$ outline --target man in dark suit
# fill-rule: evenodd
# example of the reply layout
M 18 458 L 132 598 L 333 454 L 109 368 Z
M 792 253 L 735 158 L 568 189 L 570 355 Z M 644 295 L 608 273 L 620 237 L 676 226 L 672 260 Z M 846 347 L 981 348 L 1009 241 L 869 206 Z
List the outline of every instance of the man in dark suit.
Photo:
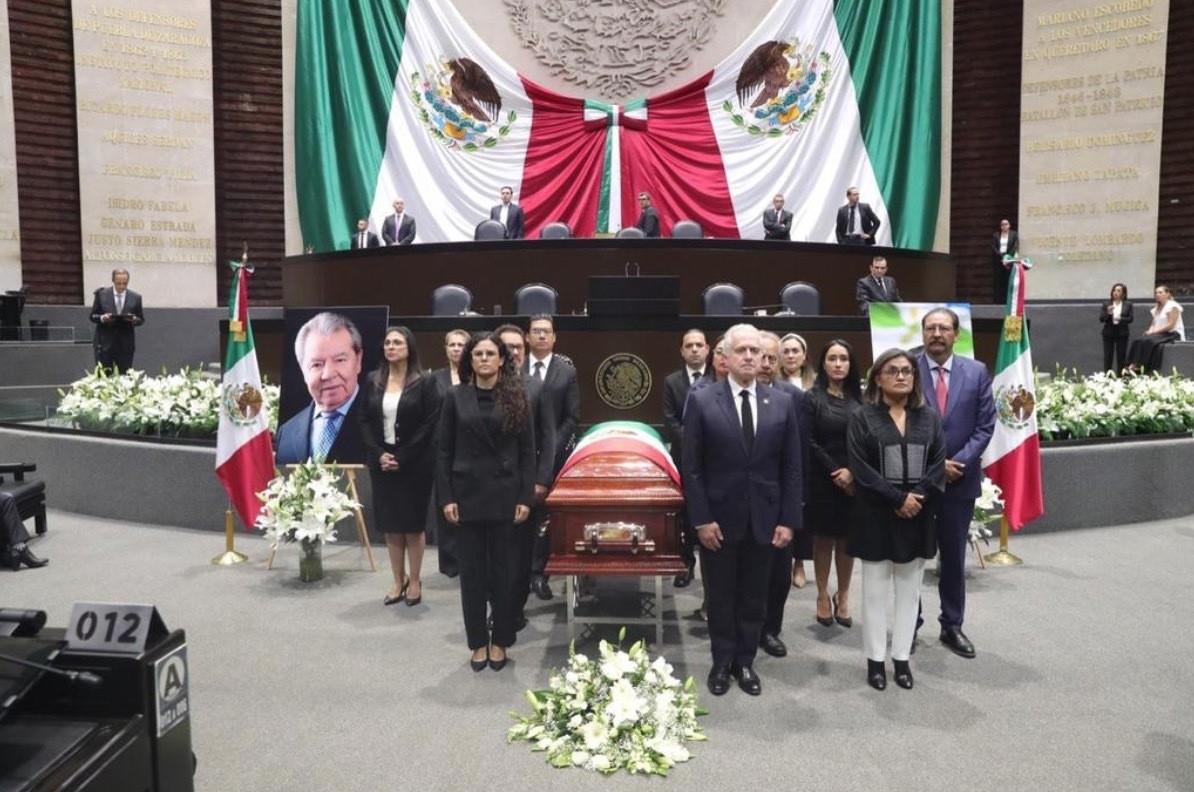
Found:
M 859 192 L 857 187 L 852 186 L 847 189 L 847 203 L 838 209 L 836 221 L 836 236 L 838 244 L 875 245 L 875 234 L 881 225 L 881 221 L 868 204 L 859 202 Z
M 708 363 L 709 349 L 704 331 L 690 328 L 682 337 L 681 353 L 684 363 L 683 367 L 665 377 L 663 392 L 663 411 L 665 440 L 669 443 L 671 455 L 679 470 L 682 460 L 682 422 L 684 406 L 690 389 L 702 380 L 713 376 L 712 368 Z M 686 520 L 683 529 L 684 544 L 682 550 L 688 571 L 675 576 L 674 585 L 679 588 L 687 587 L 692 580 L 696 557 L 696 537 Z
M 684 417 L 683 444 L 683 476 L 687 509 L 701 544 L 713 662 L 707 683 L 714 696 L 726 693 L 733 675 L 743 690 L 752 695 L 761 694 L 761 682 L 753 667 L 764 619 L 773 548 L 786 546 L 802 523 L 802 476 L 799 421 L 794 400 L 787 394 L 755 381 L 762 349 L 758 329 L 741 323 L 730 328 L 725 336 L 729 374 L 727 381 L 692 391 Z
M 413 244 L 416 234 L 416 223 L 413 217 L 405 212 L 405 203 L 403 199 L 399 198 L 393 202 L 394 213 L 384 219 L 382 229 L 382 238 L 386 246 Z
M 499 204 L 491 208 L 490 219 L 500 222 L 506 227 L 505 239 L 522 239 L 524 235 L 524 215 L 522 209 L 516 204 L 512 203 L 513 189 L 509 186 L 501 187 L 500 196 L 501 200 Z
M 859 308 L 859 312 L 865 316 L 868 312 L 868 305 L 875 302 L 894 303 L 902 302 L 895 279 L 887 275 L 888 264 L 885 258 L 881 256 L 874 256 L 870 266 L 870 274 L 858 280 L 856 286 L 856 300 Z
M 350 249 L 376 248 L 381 246 L 380 242 L 376 234 L 372 233 L 368 228 L 369 223 L 368 218 L 360 218 L 357 222 L 356 230 L 353 235 L 351 240 Z
M 940 557 L 939 579 L 941 642 L 958 655 L 968 658 L 976 656 L 974 646 L 962 630 L 965 605 L 965 562 L 969 531 L 975 501 L 981 492 L 982 473 L 980 459 L 992 436 L 996 417 L 991 378 L 983 363 L 952 354 L 959 327 L 958 315 L 944 306 L 930 312 L 922 318 L 924 353 L 917 362 L 926 402 L 941 415 L 946 442 L 946 488 L 937 516 L 937 534 Z
M 15 497 L 11 493 L 0 491 L 0 560 L 14 571 L 18 571 L 22 565 L 31 568 L 39 568 L 48 564 L 48 559 L 39 558 L 28 548 L 27 543 L 30 537 L 20 517 Z
M 1000 220 L 999 231 L 993 235 L 991 247 L 992 257 L 993 287 L 993 304 L 1001 305 L 1006 302 L 1010 270 L 1004 266 L 1003 259 L 1005 255 L 1017 256 L 1018 250 L 1018 233 L 1011 228 L 1009 220 L 1005 218 Z
M 781 548 L 774 548 L 767 595 L 766 613 L 760 637 L 760 648 L 773 657 L 785 657 L 788 649 L 780 637 L 787 599 L 792 586 L 792 573 L 795 545 L 798 538 L 794 536 L 793 542 Z M 800 453 L 802 474 L 808 470 L 809 448 L 809 417 L 805 408 L 805 392 L 778 375 L 781 338 L 773 332 L 763 331 L 760 335 L 762 349 L 756 381 L 787 394 L 793 399 L 797 413 L 800 436 Z M 802 476 L 802 494 L 805 490 L 805 482 Z
M 647 238 L 657 238 L 661 236 L 661 229 L 659 217 L 651 202 L 651 198 L 648 192 L 641 192 L 638 196 L 641 209 L 640 214 L 635 224 L 644 234 Z
M 555 438 L 553 458 L 553 481 L 574 445 L 580 417 L 580 398 L 576 371 L 570 359 L 554 352 L 556 338 L 552 316 L 542 314 L 531 317 L 528 339 L 531 354 L 523 366 L 523 372 L 530 379 L 539 379 L 543 392 L 543 400 L 547 402 L 554 420 Z M 546 531 L 541 529 L 534 547 L 531 588 L 541 600 L 549 600 L 553 595 L 544 571 L 550 547 Z
M 96 324 L 94 344 L 96 362 L 108 369 L 123 373 L 132 367 L 135 348 L 135 337 L 134 328 L 145 322 L 141 295 L 127 288 L 130 277 L 126 269 L 117 269 L 112 272 L 112 286 L 99 288 L 95 292 L 89 320 Z
M 543 397 L 543 381 L 525 374 L 526 338 L 521 328 L 507 323 L 494 330 L 508 351 L 513 364 L 522 374 L 534 423 L 536 462 L 536 472 L 534 488 L 534 505 L 530 518 L 522 524 L 515 526 L 516 551 L 510 555 L 514 564 L 511 576 L 514 591 L 513 600 L 516 630 L 526 625 L 525 607 L 531 588 L 533 558 L 539 527 L 546 515 L 543 502 L 554 480 L 555 423 L 551 410 L 551 401 Z
M 357 413 L 362 353 L 361 337 L 355 325 L 346 317 L 330 312 L 323 312 L 315 316 L 301 327 L 295 339 L 295 351 L 312 403 L 286 421 L 278 430 L 276 438 L 276 462 L 278 466 L 304 462 L 310 459 L 329 462 L 363 463 L 365 458 L 364 446 L 360 436 Z
M 773 198 L 773 208 L 766 209 L 763 214 L 763 224 L 765 232 L 764 238 L 768 240 L 777 240 L 790 241 L 790 232 L 793 214 L 783 209 L 785 202 L 784 196 L 777 193 Z

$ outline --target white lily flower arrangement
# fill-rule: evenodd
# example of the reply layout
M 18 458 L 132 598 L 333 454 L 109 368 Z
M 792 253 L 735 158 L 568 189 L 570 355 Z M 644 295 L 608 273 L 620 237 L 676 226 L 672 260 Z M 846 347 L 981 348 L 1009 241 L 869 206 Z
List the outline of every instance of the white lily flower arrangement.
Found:
M 1001 515 L 1004 504 L 1002 489 L 988 478 L 984 476 L 982 480 L 980 497 L 975 501 L 973 516 L 969 528 L 969 537 L 971 542 L 976 542 L 980 540 L 988 545 L 992 532 L 987 525 Z
M 335 524 L 352 515 L 360 505 L 345 492 L 341 483 L 342 477 L 337 466 L 312 462 L 307 462 L 293 467 L 289 474 L 275 477 L 258 497 L 264 505 L 255 523 L 276 548 L 282 542 L 323 543 L 336 541 Z
M 599 657 L 592 659 L 570 647 L 568 665 L 550 675 L 548 689 L 526 692 L 533 711 L 530 716 L 512 715 L 519 722 L 508 730 L 507 742 L 525 741 L 533 744 L 533 750 L 546 752 L 548 763 L 557 768 L 576 767 L 609 775 L 623 769 L 632 774 L 653 774 L 666 776 L 671 768 L 692 758 L 686 743 L 707 740 L 696 720 L 706 712 L 697 705 L 695 682 L 691 676 L 683 683 L 673 675 L 673 667 L 661 656 L 651 659 L 641 639 L 627 650 L 620 649 L 626 633 L 623 627 L 616 646 L 602 640 L 599 645 Z
M 122 374 L 114 374 L 98 365 L 94 371 L 71 384 L 67 390 L 59 392 L 60 400 L 56 414 L 81 430 L 168 437 L 214 438 L 218 428 L 221 396 L 221 382 L 197 368 L 184 368 L 176 373 L 151 376 L 140 370 L 130 370 Z M 279 386 L 266 384 L 263 388 L 263 396 L 271 427 L 277 427 Z
M 1157 374 L 1120 376 L 1113 373 L 1103 373 L 1082 377 L 1059 368 L 1051 380 L 1038 386 L 1036 394 L 1036 417 L 1041 440 L 1054 440 L 1183 432 L 1194 430 L 1194 382 L 1175 373 L 1168 376 Z

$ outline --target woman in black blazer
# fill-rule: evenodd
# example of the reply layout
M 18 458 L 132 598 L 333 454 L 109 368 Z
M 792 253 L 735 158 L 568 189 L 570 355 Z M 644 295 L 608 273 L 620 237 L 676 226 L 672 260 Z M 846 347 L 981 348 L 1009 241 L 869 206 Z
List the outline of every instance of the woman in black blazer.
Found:
M 1133 321 L 1133 307 L 1127 296 L 1126 284 L 1116 282 L 1111 289 L 1109 302 L 1102 305 L 1099 319 L 1103 326 L 1102 331 L 1104 358 L 1103 370 L 1120 372 L 1126 364 L 1126 354 L 1131 322 Z
M 421 602 L 421 570 L 425 547 L 425 521 L 433 478 L 431 442 L 438 423 L 441 395 L 434 381 L 422 371 L 413 334 L 407 327 L 392 327 L 386 333 L 383 343 L 383 361 L 371 375 L 361 392 L 362 404 L 358 412 L 371 480 L 375 523 L 385 536 L 394 579 L 393 586 L 382 600 L 386 606 L 405 600 L 409 607 Z M 408 577 L 404 565 L 409 550 L 410 573 Z
M 510 555 L 514 542 L 514 526 L 527 520 L 533 503 L 536 467 L 533 423 L 523 382 L 504 344 L 495 333 L 474 336 L 464 350 L 460 364 L 460 385 L 447 392 L 441 411 L 436 476 L 437 499 L 447 521 L 458 526 L 457 541 L 462 608 L 473 670 L 480 671 L 487 665 L 497 672 L 507 663 L 507 648 L 515 639 Z M 486 622 L 486 599 L 492 612 L 492 633 Z

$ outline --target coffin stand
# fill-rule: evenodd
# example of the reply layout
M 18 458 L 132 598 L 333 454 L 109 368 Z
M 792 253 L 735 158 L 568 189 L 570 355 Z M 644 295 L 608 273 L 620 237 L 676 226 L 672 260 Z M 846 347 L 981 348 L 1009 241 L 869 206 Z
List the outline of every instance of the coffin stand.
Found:
M 680 552 L 679 512 L 685 504 L 681 488 L 667 471 L 643 455 L 625 451 L 597 452 L 565 467 L 547 500 L 551 551 L 545 573 L 566 576 L 566 605 L 570 640 L 575 638 L 576 624 L 654 624 L 656 643 L 662 642 L 663 580 L 687 570 Z M 654 576 L 654 609 L 649 618 L 619 618 L 576 615 L 578 576 L 594 577 L 615 576 Z

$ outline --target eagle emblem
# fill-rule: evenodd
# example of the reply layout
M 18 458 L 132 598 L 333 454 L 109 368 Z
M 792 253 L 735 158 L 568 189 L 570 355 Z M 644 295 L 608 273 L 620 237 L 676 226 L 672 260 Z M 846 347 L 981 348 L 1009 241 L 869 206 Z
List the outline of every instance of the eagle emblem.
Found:
M 1035 410 L 1035 398 L 1034 393 L 1021 385 L 1005 385 L 995 390 L 994 399 L 999 422 L 1012 429 L 1020 429 L 1028 425 L 1031 420 Z
M 753 136 L 776 137 L 795 134 L 811 121 L 826 99 L 831 82 L 830 55 L 827 51 L 816 52 L 812 45 L 802 45 L 798 37 L 787 41 L 772 40 L 759 45 L 744 62 L 736 82 L 734 99 L 726 99 L 721 107 L 730 117 L 732 122 Z
M 264 397 L 260 390 L 248 383 L 232 384 L 223 387 L 223 402 L 225 413 L 233 423 L 242 426 L 254 424 L 264 405 Z
M 643 403 L 651 391 L 652 379 L 650 369 L 639 356 L 629 353 L 615 353 L 604 360 L 598 367 L 595 377 L 596 390 L 603 402 L 614 409 L 625 410 L 633 409 Z
M 496 146 L 508 134 L 518 115 L 512 110 L 502 117 L 502 98 L 491 78 L 482 66 L 466 56 L 452 59 L 443 58 L 439 67 L 428 65 L 426 76 L 416 71 L 411 76 L 411 97 L 419 117 L 432 135 L 451 149 L 472 152 Z

